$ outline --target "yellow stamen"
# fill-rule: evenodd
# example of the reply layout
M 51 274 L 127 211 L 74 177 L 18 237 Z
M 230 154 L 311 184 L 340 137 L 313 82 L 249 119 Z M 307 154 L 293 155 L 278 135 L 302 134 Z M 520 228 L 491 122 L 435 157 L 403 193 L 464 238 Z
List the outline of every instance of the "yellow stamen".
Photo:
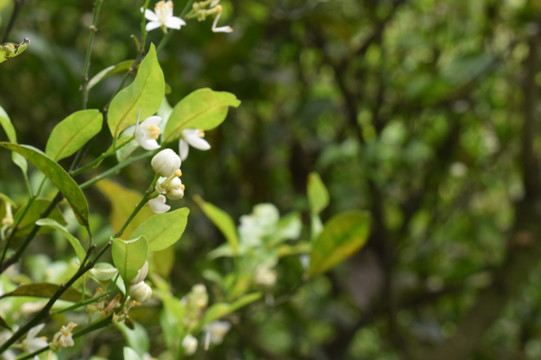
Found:
M 147 128 L 148 134 L 149 134 L 151 139 L 157 139 L 161 133 L 159 127 L 158 127 L 155 125 L 151 125 Z
M 185 185 L 183 183 L 181 186 L 182 191 L 186 190 L 185 189 Z
M 174 175 L 178 177 L 181 177 L 182 176 L 182 172 L 179 168 L 178 170 L 176 170 Z

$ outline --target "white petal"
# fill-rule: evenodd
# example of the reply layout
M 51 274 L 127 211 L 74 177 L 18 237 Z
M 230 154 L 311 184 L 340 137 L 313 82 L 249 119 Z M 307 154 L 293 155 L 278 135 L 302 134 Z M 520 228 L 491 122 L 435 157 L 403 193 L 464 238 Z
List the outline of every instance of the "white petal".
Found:
M 150 116 L 150 117 L 146 119 L 142 122 L 141 126 L 145 127 L 153 125 L 157 126 L 161 121 L 161 117 L 159 116 Z
M 158 16 L 152 11 L 148 9 L 145 9 L 145 18 L 150 21 L 153 22 L 159 21 L 158 20 Z
M 182 139 L 180 139 L 179 142 L 179 154 L 182 161 L 186 160 L 186 159 L 188 156 L 189 150 L 189 146 L 187 142 Z
M 191 136 L 186 138 L 186 141 L 193 147 L 200 150 L 209 150 L 211 147 L 209 143 L 204 139 L 202 137 L 196 136 Z
M 157 214 L 166 212 L 170 209 L 169 205 L 165 204 L 166 200 L 165 196 L 163 195 L 159 195 L 159 196 L 148 201 L 149 206 L 152 211 Z
M 217 33 L 218 32 L 224 32 L 228 33 L 233 31 L 233 29 L 231 27 L 227 26 L 217 27 L 217 24 L 221 16 L 221 12 L 218 12 L 214 20 L 213 24 L 211 28 L 213 32 Z
M 137 140 L 137 136 L 136 135 L 136 139 L 140 146 L 146 150 L 155 150 L 159 148 L 160 148 L 160 146 L 157 141 L 158 140 L 152 139 L 145 139 L 141 141 Z
M 33 338 L 44 328 L 45 324 L 40 324 L 30 329 L 27 334 L 27 338 Z
M 185 21 L 181 19 L 178 17 L 171 17 L 166 20 L 166 27 L 179 30 L 182 27 L 180 26 L 186 25 Z
M 152 21 L 148 23 L 145 28 L 147 32 L 155 29 L 161 27 L 161 23 L 156 21 Z

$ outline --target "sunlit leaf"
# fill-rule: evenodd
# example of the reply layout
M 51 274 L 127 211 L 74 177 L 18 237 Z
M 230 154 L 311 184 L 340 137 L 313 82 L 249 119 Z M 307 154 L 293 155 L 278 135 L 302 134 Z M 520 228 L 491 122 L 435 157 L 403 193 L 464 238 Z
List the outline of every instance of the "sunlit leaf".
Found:
M 25 38 L 20 44 L 10 43 L 12 42 L 5 43 L 0 45 L 0 63 L 1 63 L 9 59 L 17 56 L 23 53 L 28 47 L 30 43 L 29 39 Z
M 73 236 L 63 225 L 52 219 L 47 218 L 43 219 L 36 220 L 36 224 L 40 226 L 50 227 L 58 230 L 64 235 L 71 245 L 80 261 L 84 259 L 86 255 L 86 252 L 81 244 L 78 239 Z
M 135 191 L 127 189 L 119 184 L 109 180 L 102 180 L 96 184 L 98 189 L 105 195 L 110 202 L 112 206 L 110 217 L 110 222 L 114 232 L 118 232 L 142 198 L 143 195 Z M 155 214 L 145 205 L 132 220 L 122 234 L 122 238 L 128 239 L 134 230 L 145 220 Z
M 113 239 L 112 250 L 113 263 L 118 270 L 123 279 L 128 282 L 136 276 L 138 271 L 144 264 L 147 259 L 148 253 L 148 244 L 144 236 L 141 236 L 131 240 L 124 240 L 117 238 Z
M 152 44 L 147 54 L 140 65 L 133 83 L 122 90 L 112 99 L 108 113 L 108 125 L 112 135 L 115 139 L 120 135 L 121 131 L 125 129 L 129 126 L 135 124 L 139 109 L 141 112 L 140 119 L 144 119 L 156 113 L 159 108 L 165 93 L 165 86 L 163 73 L 158 62 L 154 45 Z
M 358 211 L 337 214 L 324 225 L 323 230 L 313 243 L 310 255 L 310 265 L 307 273 L 311 276 L 317 275 L 325 272 L 343 261 L 358 250 L 365 244 L 369 234 L 370 222 L 370 218 L 367 213 Z
M 215 128 L 224 121 L 228 111 L 228 107 L 238 107 L 240 102 L 233 94 L 226 92 L 217 92 L 208 88 L 204 88 L 192 92 L 175 105 L 166 125 L 164 133 L 165 142 L 180 138 L 183 129 L 198 129 L 207 130 Z
M 50 283 L 34 283 L 28 284 L 21 285 L 14 290 L 10 292 L 3 294 L 0 299 L 7 297 L 18 296 L 39 297 L 44 298 L 51 298 L 57 291 L 60 287 L 59 285 Z M 82 293 L 72 288 L 68 288 L 60 297 L 59 299 L 73 302 L 77 302 L 84 299 Z
M 0 142 L 0 146 L 18 152 L 39 169 L 62 193 L 70 205 L 78 221 L 84 226 L 88 226 L 88 203 L 83 193 L 76 182 L 71 177 L 58 163 L 39 150 L 31 146 L 14 144 L 12 143 Z
M 142 235 L 147 239 L 150 252 L 151 251 L 159 251 L 169 247 L 178 241 L 183 233 L 187 223 L 187 219 L 189 212 L 189 208 L 182 208 L 176 210 L 154 215 L 146 220 L 134 231 L 133 235 L 134 237 Z
M 238 237 L 235 225 L 232 219 L 227 213 L 215 206 L 210 203 L 206 202 L 199 196 L 195 196 L 194 198 L 205 214 L 218 228 L 222 232 L 226 239 L 233 252 L 236 253 L 238 246 Z
M 103 119 L 102 114 L 97 110 L 82 110 L 71 114 L 54 127 L 48 139 L 45 152 L 53 159 L 58 161 L 73 154 L 83 146 L 87 142 L 95 136 L 101 130 Z

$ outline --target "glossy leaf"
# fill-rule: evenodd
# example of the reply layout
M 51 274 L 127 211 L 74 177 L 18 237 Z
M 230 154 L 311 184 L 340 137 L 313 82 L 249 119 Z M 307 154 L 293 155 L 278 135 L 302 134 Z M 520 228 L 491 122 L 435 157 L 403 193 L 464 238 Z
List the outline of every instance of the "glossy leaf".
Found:
M 329 202 L 329 194 L 323 182 L 318 174 L 314 172 L 309 174 L 307 184 L 307 190 L 311 213 L 314 214 L 319 214 L 322 210 L 328 206 Z
M 4 130 L 7 136 L 9 141 L 13 143 L 17 143 L 17 139 L 15 129 L 8 115 L 0 105 L 0 124 Z M 12 160 L 22 171 L 25 177 L 27 172 L 27 162 L 25 158 L 20 154 L 16 152 L 12 152 Z
M 262 293 L 257 292 L 244 295 L 237 300 L 229 304 L 227 303 L 217 303 L 209 307 L 210 308 L 206 311 L 202 323 L 202 327 L 229 314 L 255 301 L 256 301 L 262 297 Z
M 91 89 L 100 82 L 108 77 L 118 73 L 124 72 L 128 70 L 133 65 L 134 60 L 126 60 L 114 65 L 110 66 L 97 73 L 95 76 L 90 79 L 87 85 L 87 90 Z
M 73 236 L 63 225 L 52 219 L 46 218 L 44 219 L 40 219 L 36 221 L 36 224 L 43 227 L 43 226 L 52 228 L 60 231 L 64 235 L 71 245 L 80 261 L 84 259 L 86 255 L 86 252 L 81 244 L 78 239 Z
M 369 234 L 370 220 L 368 213 L 358 211 L 337 214 L 324 225 L 323 230 L 313 243 L 310 255 L 310 263 L 308 273 L 311 277 L 325 272 L 343 261 L 358 250 L 365 244 Z
M 164 131 L 164 137 L 165 141 L 169 141 L 180 138 L 183 129 L 198 129 L 207 130 L 212 129 L 219 125 L 224 121 L 228 111 L 228 107 L 238 107 L 240 102 L 233 94 L 226 92 L 217 92 L 208 88 L 204 88 L 192 92 L 175 105 L 171 113 Z
M 218 228 L 222 233 L 225 237 L 234 254 L 236 253 L 238 246 L 238 236 L 235 225 L 233 221 L 229 215 L 225 212 L 212 204 L 204 201 L 201 197 L 195 196 L 194 198 L 205 214 Z
M 147 259 L 148 253 L 148 244 L 144 236 L 141 236 L 131 240 L 124 240 L 117 238 L 113 239 L 112 252 L 113 263 L 126 283 L 133 279 L 137 274 L 138 270 L 142 267 Z
M 154 215 L 146 220 L 134 231 L 133 235 L 134 237 L 143 235 L 147 239 L 150 252 L 151 251 L 159 251 L 167 248 L 177 242 L 180 238 L 186 226 L 189 212 L 189 208 L 182 208 L 176 210 Z
M 3 294 L 0 299 L 7 297 L 18 296 L 39 297 L 44 298 L 50 298 L 56 293 L 59 288 L 59 285 L 50 283 L 33 283 L 21 285 L 14 290 L 8 293 Z M 60 297 L 59 299 L 74 302 L 82 301 L 83 297 L 82 293 L 72 288 L 68 288 Z
M 93 109 L 91 110 L 84 110 L 75 112 L 67 117 L 54 127 L 48 139 L 45 152 L 53 159 L 57 161 L 72 155 L 97 134 L 101 130 L 103 119 L 103 115 L 97 110 Z
M 118 232 L 142 198 L 144 196 L 136 191 L 125 189 L 122 185 L 109 180 L 102 180 L 96 184 L 98 189 L 105 195 L 112 205 L 110 216 L 110 222 L 114 232 Z M 139 212 L 130 223 L 123 233 L 122 238 L 129 239 L 133 231 L 145 220 L 155 214 L 145 205 Z
M 131 125 L 135 124 L 138 112 L 141 111 L 141 119 L 143 120 L 156 113 L 159 108 L 165 93 L 165 85 L 163 73 L 158 62 L 154 45 L 151 45 L 150 49 L 139 67 L 137 74 L 133 83 L 122 90 L 112 99 L 108 113 L 108 126 L 114 138 L 117 138 L 124 129 Z
M 25 38 L 20 44 L 10 43 L 12 42 L 5 43 L 0 45 L 0 63 L 1 63 L 9 59 L 17 56 L 23 53 L 28 47 L 30 43 L 29 39 Z
M 88 216 L 89 212 L 87 200 L 78 185 L 68 173 L 55 161 L 39 150 L 31 146 L 14 144 L 12 143 L 1 142 L 0 146 L 18 152 L 39 169 L 62 193 L 70 205 L 79 223 L 84 226 L 88 226 Z

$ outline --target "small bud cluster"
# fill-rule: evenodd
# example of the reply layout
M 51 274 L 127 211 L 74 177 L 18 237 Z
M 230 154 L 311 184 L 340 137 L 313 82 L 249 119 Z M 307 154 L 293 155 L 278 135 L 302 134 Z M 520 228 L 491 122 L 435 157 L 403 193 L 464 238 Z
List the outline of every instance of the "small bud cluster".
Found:
M 218 27 L 217 24 L 221 16 L 223 6 L 219 5 L 220 0 L 207 0 L 193 3 L 193 8 L 192 13 L 187 17 L 195 17 L 199 21 L 203 21 L 209 16 L 216 15 L 211 30 L 216 33 L 218 32 L 222 32 L 229 33 L 234 30 L 229 26 Z
M 136 276 L 130 281 L 131 286 L 129 292 L 132 299 L 140 303 L 144 303 L 150 299 L 152 294 L 152 288 L 144 282 L 144 280 L 148 273 L 148 260 L 138 272 Z
M 185 187 L 182 183 L 180 177 L 183 173 L 180 171 L 181 159 L 172 149 L 164 149 L 155 155 L 152 160 L 151 164 L 155 172 L 160 176 L 155 188 L 159 195 L 148 202 L 152 212 L 159 213 L 167 212 L 170 208 L 170 206 L 166 204 L 166 197 L 171 200 L 178 200 L 183 198 Z

